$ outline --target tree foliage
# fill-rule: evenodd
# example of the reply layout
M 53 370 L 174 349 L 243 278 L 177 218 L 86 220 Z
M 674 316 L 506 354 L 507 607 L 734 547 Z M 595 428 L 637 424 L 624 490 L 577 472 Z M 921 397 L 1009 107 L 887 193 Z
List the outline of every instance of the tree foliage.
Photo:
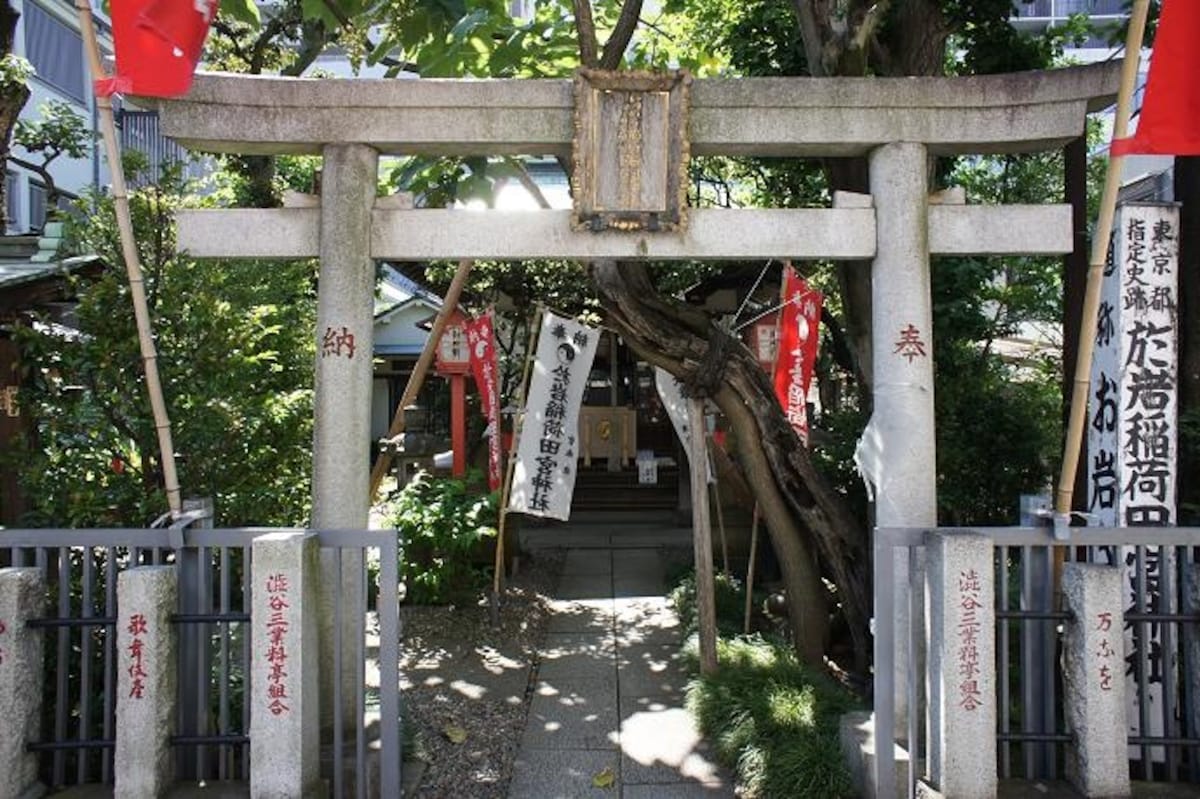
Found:
M 213 497 L 218 525 L 290 525 L 304 522 L 309 504 L 312 416 L 311 392 L 315 304 L 313 263 L 196 262 L 176 251 L 172 214 L 182 201 L 181 187 L 169 174 L 163 184 L 132 193 L 131 203 L 159 353 L 159 364 L 177 448 L 181 484 L 189 496 Z M 140 355 L 111 200 L 96 196 L 84 198 L 93 210 L 68 230 L 75 249 L 99 255 L 110 266 L 97 281 L 79 286 L 74 329 L 35 322 L 19 330 L 26 386 L 25 401 L 37 423 L 38 448 L 24 465 L 22 476 L 34 505 L 30 522 L 37 525 L 143 526 L 165 508 L 153 424 L 146 399 Z
M 63 156 L 73 159 L 81 159 L 88 156 L 95 136 L 81 116 L 75 112 L 71 104 L 60 100 L 49 100 L 40 106 L 38 120 L 18 119 L 12 138 L 14 143 L 21 146 L 30 158 L 40 158 L 40 163 L 10 154 L 9 160 L 38 174 L 46 188 L 46 204 L 48 208 L 56 208 L 61 194 L 49 165 Z

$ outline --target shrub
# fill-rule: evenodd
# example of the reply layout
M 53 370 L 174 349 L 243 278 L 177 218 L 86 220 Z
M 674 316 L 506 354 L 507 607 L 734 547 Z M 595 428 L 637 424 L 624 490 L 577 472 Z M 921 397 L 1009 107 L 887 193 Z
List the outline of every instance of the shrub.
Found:
M 795 797 L 834 799 L 856 795 L 839 749 L 839 717 L 860 705 L 855 696 L 826 675 L 798 661 L 788 641 L 740 635 L 745 593 L 740 580 L 716 575 L 719 671 L 711 677 L 697 676 L 688 686 L 687 706 L 707 738 L 714 744 L 718 758 L 736 773 L 740 796 L 756 799 Z M 695 632 L 695 577 L 689 574 L 681 578 L 670 596 L 687 631 Z M 689 654 L 696 660 L 693 642 Z
M 689 684 L 687 704 L 705 735 L 714 743 L 719 760 L 736 771 L 741 796 L 756 798 L 801 796 L 834 799 L 856 795 L 839 749 L 839 717 L 858 706 L 854 696 L 829 678 L 798 662 L 789 646 L 755 637 L 722 638 L 718 642 L 719 671 L 711 677 L 699 677 Z
M 482 541 L 497 535 L 498 501 L 495 493 L 475 494 L 470 492 L 468 480 L 435 478 L 422 470 L 396 495 L 386 513 L 389 523 L 400 531 L 402 552 L 399 575 L 406 585 L 408 601 L 420 604 L 444 604 L 471 598 L 486 582 L 488 571 L 474 562 Z

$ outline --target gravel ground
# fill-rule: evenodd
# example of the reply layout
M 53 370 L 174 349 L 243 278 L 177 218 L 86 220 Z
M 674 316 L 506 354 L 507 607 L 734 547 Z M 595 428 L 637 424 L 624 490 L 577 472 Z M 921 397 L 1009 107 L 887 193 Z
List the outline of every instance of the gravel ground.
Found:
M 416 751 L 426 768 L 414 796 L 462 799 L 505 798 L 528 710 L 530 668 L 550 616 L 547 601 L 557 584 L 563 558 L 561 551 L 538 551 L 536 559 L 524 558 L 517 576 L 511 579 L 498 626 L 492 627 L 486 596 L 477 606 L 411 607 L 402 608 L 402 679 L 405 714 L 415 732 Z

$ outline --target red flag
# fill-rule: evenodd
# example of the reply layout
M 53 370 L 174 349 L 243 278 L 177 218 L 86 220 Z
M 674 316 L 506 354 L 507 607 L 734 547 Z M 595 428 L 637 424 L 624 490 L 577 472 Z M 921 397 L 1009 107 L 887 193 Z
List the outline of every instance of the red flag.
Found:
M 1195 0 L 1164 0 L 1152 55 L 1148 80 L 1138 126 L 1133 137 L 1114 141 L 1111 148 L 1112 156 L 1139 153 L 1174 155 L 1200 155 L 1200 3 Z
M 488 479 L 490 490 L 495 490 L 501 486 L 500 409 L 498 383 L 497 354 L 495 343 L 493 313 L 489 311 L 477 319 L 468 321 L 465 326 L 472 371 L 480 396 L 481 406 L 490 426 Z
M 774 375 L 775 391 L 791 425 L 803 441 L 807 442 L 808 430 L 806 400 L 813 373 L 819 342 L 818 334 L 823 296 L 819 291 L 809 289 L 803 279 L 790 266 L 785 269 L 779 340 Z
M 109 96 L 116 93 L 163 97 L 178 96 L 188 91 L 210 25 L 216 14 L 219 0 L 112 0 L 112 18 L 116 65 L 115 77 L 95 81 L 96 95 Z

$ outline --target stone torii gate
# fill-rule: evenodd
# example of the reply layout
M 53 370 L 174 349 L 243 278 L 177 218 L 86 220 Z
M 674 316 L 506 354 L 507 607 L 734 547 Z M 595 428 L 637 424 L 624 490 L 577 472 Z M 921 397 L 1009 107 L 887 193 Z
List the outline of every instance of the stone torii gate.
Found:
M 678 231 L 573 231 L 570 211 L 476 212 L 408 208 L 402 199 L 374 197 L 379 155 L 572 155 L 574 91 L 570 80 L 318 80 L 200 73 L 187 97 L 157 102 L 163 133 L 194 150 L 245 154 L 320 154 L 325 159 L 319 207 L 258 210 L 196 210 L 179 212 L 179 246 L 196 257 L 289 258 L 320 256 L 312 526 L 320 528 L 359 528 L 367 526 L 374 260 L 570 258 L 574 259 L 872 259 L 874 418 L 868 433 L 880 464 L 876 481 L 877 525 L 891 527 L 936 527 L 933 376 L 928 346 L 931 342 L 930 256 L 1063 254 L 1075 248 L 1070 205 L 967 206 L 953 193 L 930 198 L 928 157 L 1056 149 L 1083 135 L 1086 114 L 1110 103 L 1117 90 L 1119 63 L 1038 72 L 963 78 L 766 78 L 694 81 L 687 135 L 693 155 L 788 157 L 869 157 L 870 195 L 838 195 L 831 209 L 688 210 L 688 226 Z M 909 590 L 921 591 L 918 574 L 899 580 L 894 603 L 878 612 L 907 614 Z M 905 674 L 896 674 L 897 730 L 905 730 Z M 907 618 L 899 619 L 895 663 L 907 661 Z M 893 661 L 892 653 L 876 652 L 876 664 Z

